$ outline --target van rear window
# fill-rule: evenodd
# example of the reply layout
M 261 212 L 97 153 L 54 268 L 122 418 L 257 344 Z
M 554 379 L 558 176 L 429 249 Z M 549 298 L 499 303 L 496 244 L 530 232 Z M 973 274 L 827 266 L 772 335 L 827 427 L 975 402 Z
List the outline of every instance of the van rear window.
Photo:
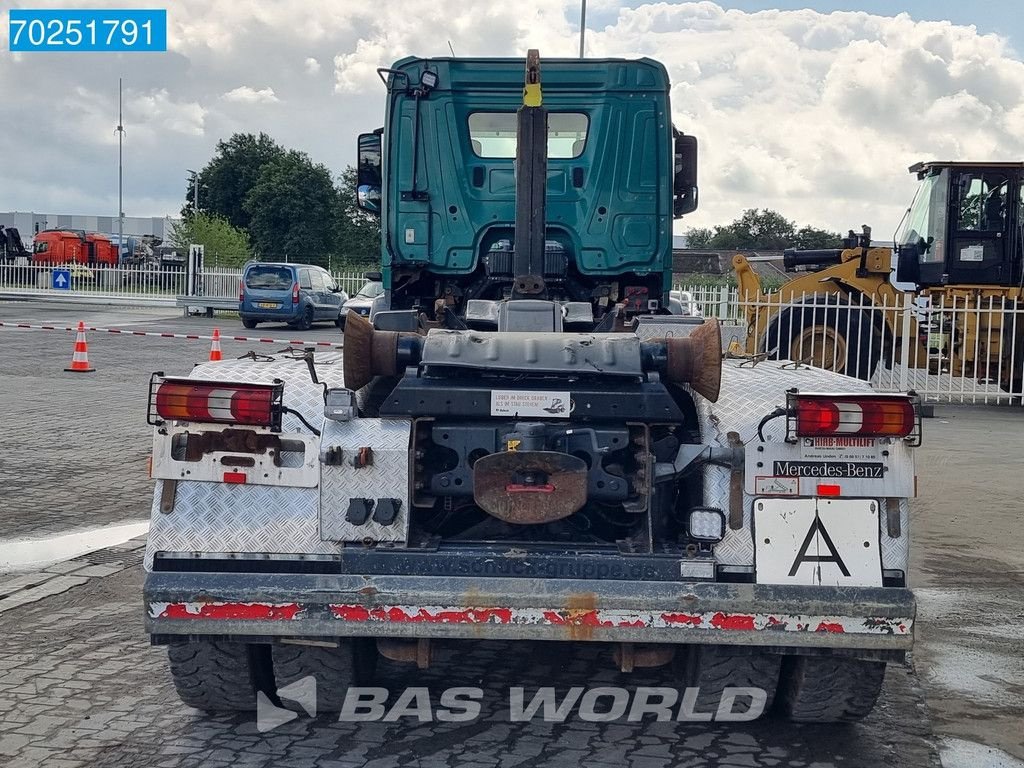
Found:
M 285 290 L 291 289 L 293 282 L 291 270 L 285 267 L 263 266 L 250 267 L 246 274 L 246 287 L 252 289 Z

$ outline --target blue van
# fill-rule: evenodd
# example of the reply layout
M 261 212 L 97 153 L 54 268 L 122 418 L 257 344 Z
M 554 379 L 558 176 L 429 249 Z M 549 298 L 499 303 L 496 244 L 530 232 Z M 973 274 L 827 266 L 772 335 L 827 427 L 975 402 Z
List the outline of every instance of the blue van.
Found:
M 335 282 L 329 272 L 316 265 L 288 263 L 254 263 L 246 264 L 241 282 L 239 311 L 244 328 L 253 329 L 260 322 L 283 322 L 299 329 L 309 329 L 315 321 L 329 321 L 342 328 L 341 308 L 349 297 Z

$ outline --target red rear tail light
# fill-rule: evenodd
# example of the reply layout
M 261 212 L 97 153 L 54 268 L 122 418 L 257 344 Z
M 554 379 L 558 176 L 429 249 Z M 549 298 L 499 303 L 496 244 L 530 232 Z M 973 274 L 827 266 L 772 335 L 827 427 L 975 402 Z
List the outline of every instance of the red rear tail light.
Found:
M 902 438 L 913 437 L 920 438 L 920 419 L 915 395 L 849 395 L 803 394 L 792 392 L 788 394 L 789 436 L 802 437 L 870 438 L 881 437 Z
M 151 380 L 148 418 L 148 422 L 157 426 L 168 420 L 269 427 L 276 432 L 281 429 L 283 384 L 248 384 L 159 377 L 156 373 Z
M 240 281 L 239 292 L 239 301 L 240 303 L 244 302 L 244 283 Z
M 292 290 L 292 304 L 298 304 L 300 299 L 300 291 L 299 282 L 294 282 Z

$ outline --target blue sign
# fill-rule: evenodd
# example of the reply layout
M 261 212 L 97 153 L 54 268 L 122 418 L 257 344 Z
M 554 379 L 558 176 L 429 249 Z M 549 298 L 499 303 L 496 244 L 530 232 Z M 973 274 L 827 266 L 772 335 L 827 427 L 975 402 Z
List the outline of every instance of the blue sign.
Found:
M 56 269 L 52 271 L 51 282 L 51 288 L 59 290 L 70 290 L 71 286 L 71 274 L 70 270 L 58 270 Z
M 12 9 L 9 13 L 9 46 L 11 51 L 37 52 L 41 51 L 142 52 L 167 51 L 167 30 L 166 9 L 135 10 L 129 9 L 88 10 L 69 8 L 65 9 Z

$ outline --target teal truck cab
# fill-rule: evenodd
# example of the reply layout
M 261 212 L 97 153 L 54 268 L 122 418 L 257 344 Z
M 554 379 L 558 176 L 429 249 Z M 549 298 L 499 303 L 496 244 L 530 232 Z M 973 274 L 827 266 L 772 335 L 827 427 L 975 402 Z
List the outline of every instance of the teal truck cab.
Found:
M 523 104 L 522 60 L 408 59 L 380 72 L 388 84 L 385 128 L 359 137 L 359 201 L 381 215 L 384 284 L 389 308 L 422 311 L 432 320 L 447 310 L 464 319 L 472 328 L 497 328 L 492 303 L 512 297 L 518 272 L 528 265 L 540 288 L 518 293 L 572 304 L 566 318 L 574 330 L 591 330 L 620 305 L 624 316 L 661 311 L 667 304 L 671 275 L 672 220 L 697 207 L 696 140 L 672 129 L 666 70 L 653 60 L 546 60 L 539 110 L 546 111 L 546 124 L 517 158 L 519 111 Z M 531 251 L 513 247 L 524 232 L 536 238 Z

